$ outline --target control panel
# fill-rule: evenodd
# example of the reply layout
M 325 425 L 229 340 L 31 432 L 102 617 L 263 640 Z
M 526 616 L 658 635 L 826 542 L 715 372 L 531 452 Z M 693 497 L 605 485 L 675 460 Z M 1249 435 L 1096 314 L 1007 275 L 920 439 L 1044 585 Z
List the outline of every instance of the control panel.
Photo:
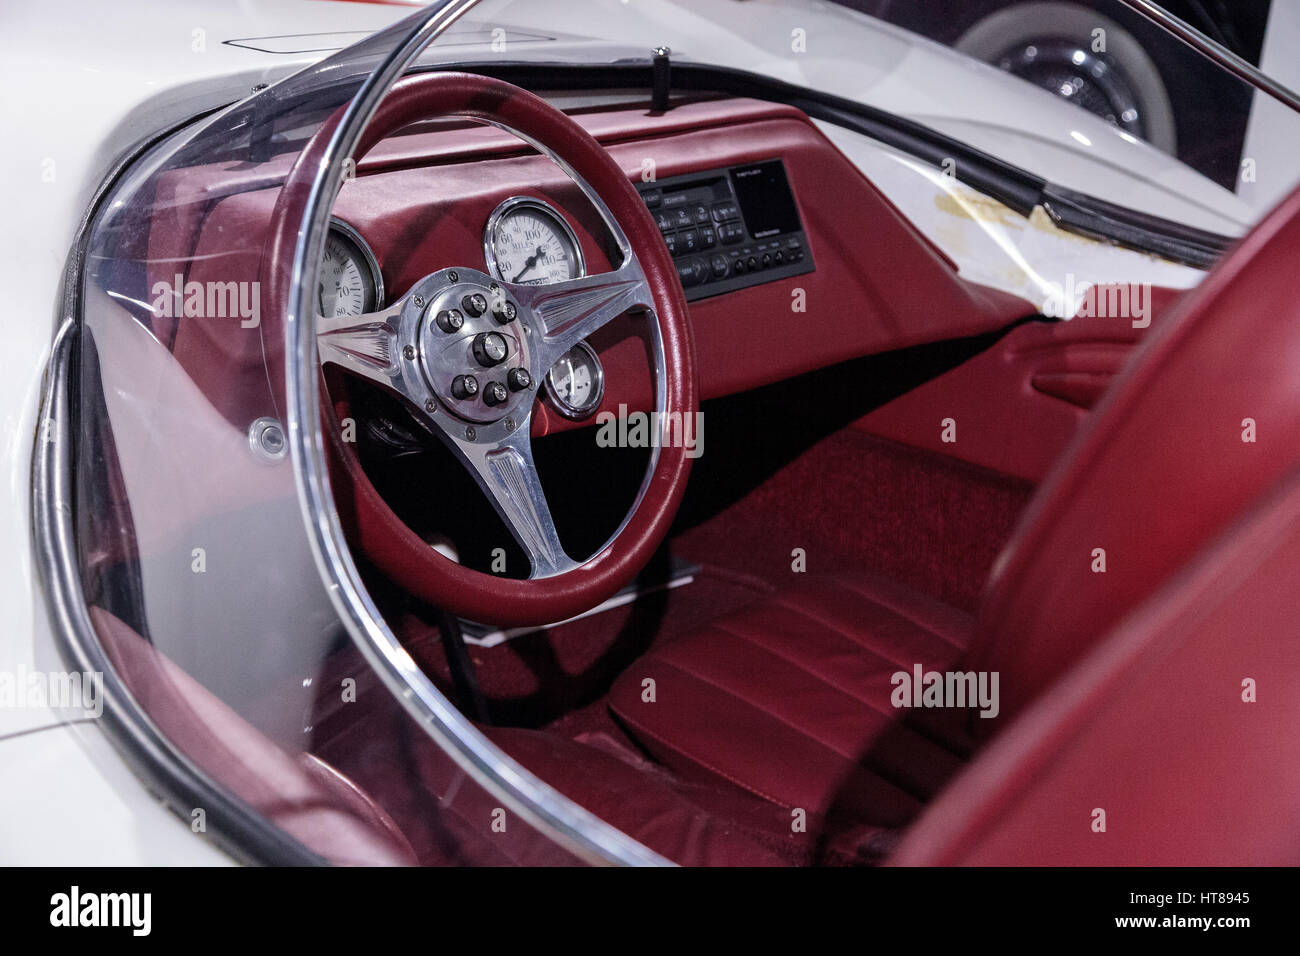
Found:
M 813 271 L 814 264 L 782 160 L 776 159 L 722 169 L 688 174 L 637 185 L 673 257 L 688 300 L 694 300 Z

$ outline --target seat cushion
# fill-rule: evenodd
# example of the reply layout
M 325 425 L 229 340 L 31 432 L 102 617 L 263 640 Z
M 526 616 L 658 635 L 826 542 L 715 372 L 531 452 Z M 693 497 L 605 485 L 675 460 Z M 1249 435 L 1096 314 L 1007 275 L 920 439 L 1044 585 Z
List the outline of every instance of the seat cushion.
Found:
M 968 615 L 891 582 L 858 576 L 810 577 L 798 585 L 656 647 L 622 674 L 610 693 L 611 711 L 655 758 L 684 775 L 695 773 L 726 780 L 783 807 L 803 810 L 816 819 L 841 817 L 876 826 L 896 827 L 906 823 L 963 763 L 970 749 L 963 730 L 969 712 L 903 711 L 891 705 L 892 675 L 920 664 L 925 670 L 943 670 L 960 658 L 973 625 Z

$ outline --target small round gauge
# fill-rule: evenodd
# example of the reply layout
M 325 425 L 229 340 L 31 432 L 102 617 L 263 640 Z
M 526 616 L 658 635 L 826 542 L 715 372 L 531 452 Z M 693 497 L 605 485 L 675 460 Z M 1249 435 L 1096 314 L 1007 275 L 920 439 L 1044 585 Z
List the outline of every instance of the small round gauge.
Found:
M 506 200 L 489 217 L 485 230 L 484 247 L 488 270 L 494 277 L 510 283 L 537 285 L 552 283 L 585 275 L 585 265 L 576 236 L 562 215 L 546 202 L 528 197 L 517 196 Z
M 548 393 L 553 403 L 562 414 L 571 419 L 583 419 L 594 413 L 598 408 L 603 397 L 604 379 L 603 369 L 595 351 L 586 342 L 580 342 L 561 356 L 548 372 L 545 381 Z
M 358 315 L 376 310 L 382 305 L 383 297 L 382 277 L 374 254 L 356 231 L 336 218 L 331 224 L 320 269 L 317 306 L 321 315 L 329 318 Z

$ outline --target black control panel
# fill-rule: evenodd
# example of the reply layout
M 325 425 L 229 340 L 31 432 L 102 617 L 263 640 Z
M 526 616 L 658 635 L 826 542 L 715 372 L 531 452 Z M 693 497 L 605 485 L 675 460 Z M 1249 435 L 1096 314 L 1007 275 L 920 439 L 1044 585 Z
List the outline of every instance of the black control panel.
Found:
M 694 300 L 813 271 L 812 257 L 782 161 L 777 159 L 728 168 L 678 176 L 636 186 L 648 206 L 673 257 L 688 300 Z

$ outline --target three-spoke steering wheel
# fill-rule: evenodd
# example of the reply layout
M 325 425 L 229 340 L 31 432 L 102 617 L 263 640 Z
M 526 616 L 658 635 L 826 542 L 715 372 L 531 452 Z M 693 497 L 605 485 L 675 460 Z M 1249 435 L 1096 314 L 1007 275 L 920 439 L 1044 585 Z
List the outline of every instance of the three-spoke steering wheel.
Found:
M 461 73 L 431 73 L 404 80 L 393 87 L 367 128 L 354 159 L 359 160 L 379 140 L 414 122 L 445 116 L 469 117 L 511 131 L 557 163 L 577 184 L 603 219 L 622 259 L 613 271 L 545 285 L 524 285 L 498 280 L 471 266 L 447 268 L 428 274 L 382 311 L 347 317 L 316 317 L 320 357 L 399 396 L 413 415 L 445 443 L 474 478 L 530 560 L 531 574 L 525 581 L 471 570 L 442 555 L 402 522 L 371 484 L 327 403 L 323 404 L 332 489 L 351 542 L 393 579 L 414 594 L 464 618 L 506 625 L 542 624 L 566 618 L 597 605 L 629 582 L 651 557 L 668 530 L 682 496 L 690 462 L 684 448 L 657 441 L 637 500 L 616 533 L 587 561 L 574 560 L 562 547 L 534 462 L 530 431 L 539 384 L 556 360 L 577 343 L 628 310 L 643 310 L 648 317 L 657 422 L 682 421 L 698 409 L 693 350 L 684 297 L 671 259 L 650 214 L 624 171 L 577 123 L 536 96 L 502 81 Z M 341 110 L 316 133 L 293 167 L 275 209 L 269 257 L 286 248 L 301 220 L 306 192 Z

